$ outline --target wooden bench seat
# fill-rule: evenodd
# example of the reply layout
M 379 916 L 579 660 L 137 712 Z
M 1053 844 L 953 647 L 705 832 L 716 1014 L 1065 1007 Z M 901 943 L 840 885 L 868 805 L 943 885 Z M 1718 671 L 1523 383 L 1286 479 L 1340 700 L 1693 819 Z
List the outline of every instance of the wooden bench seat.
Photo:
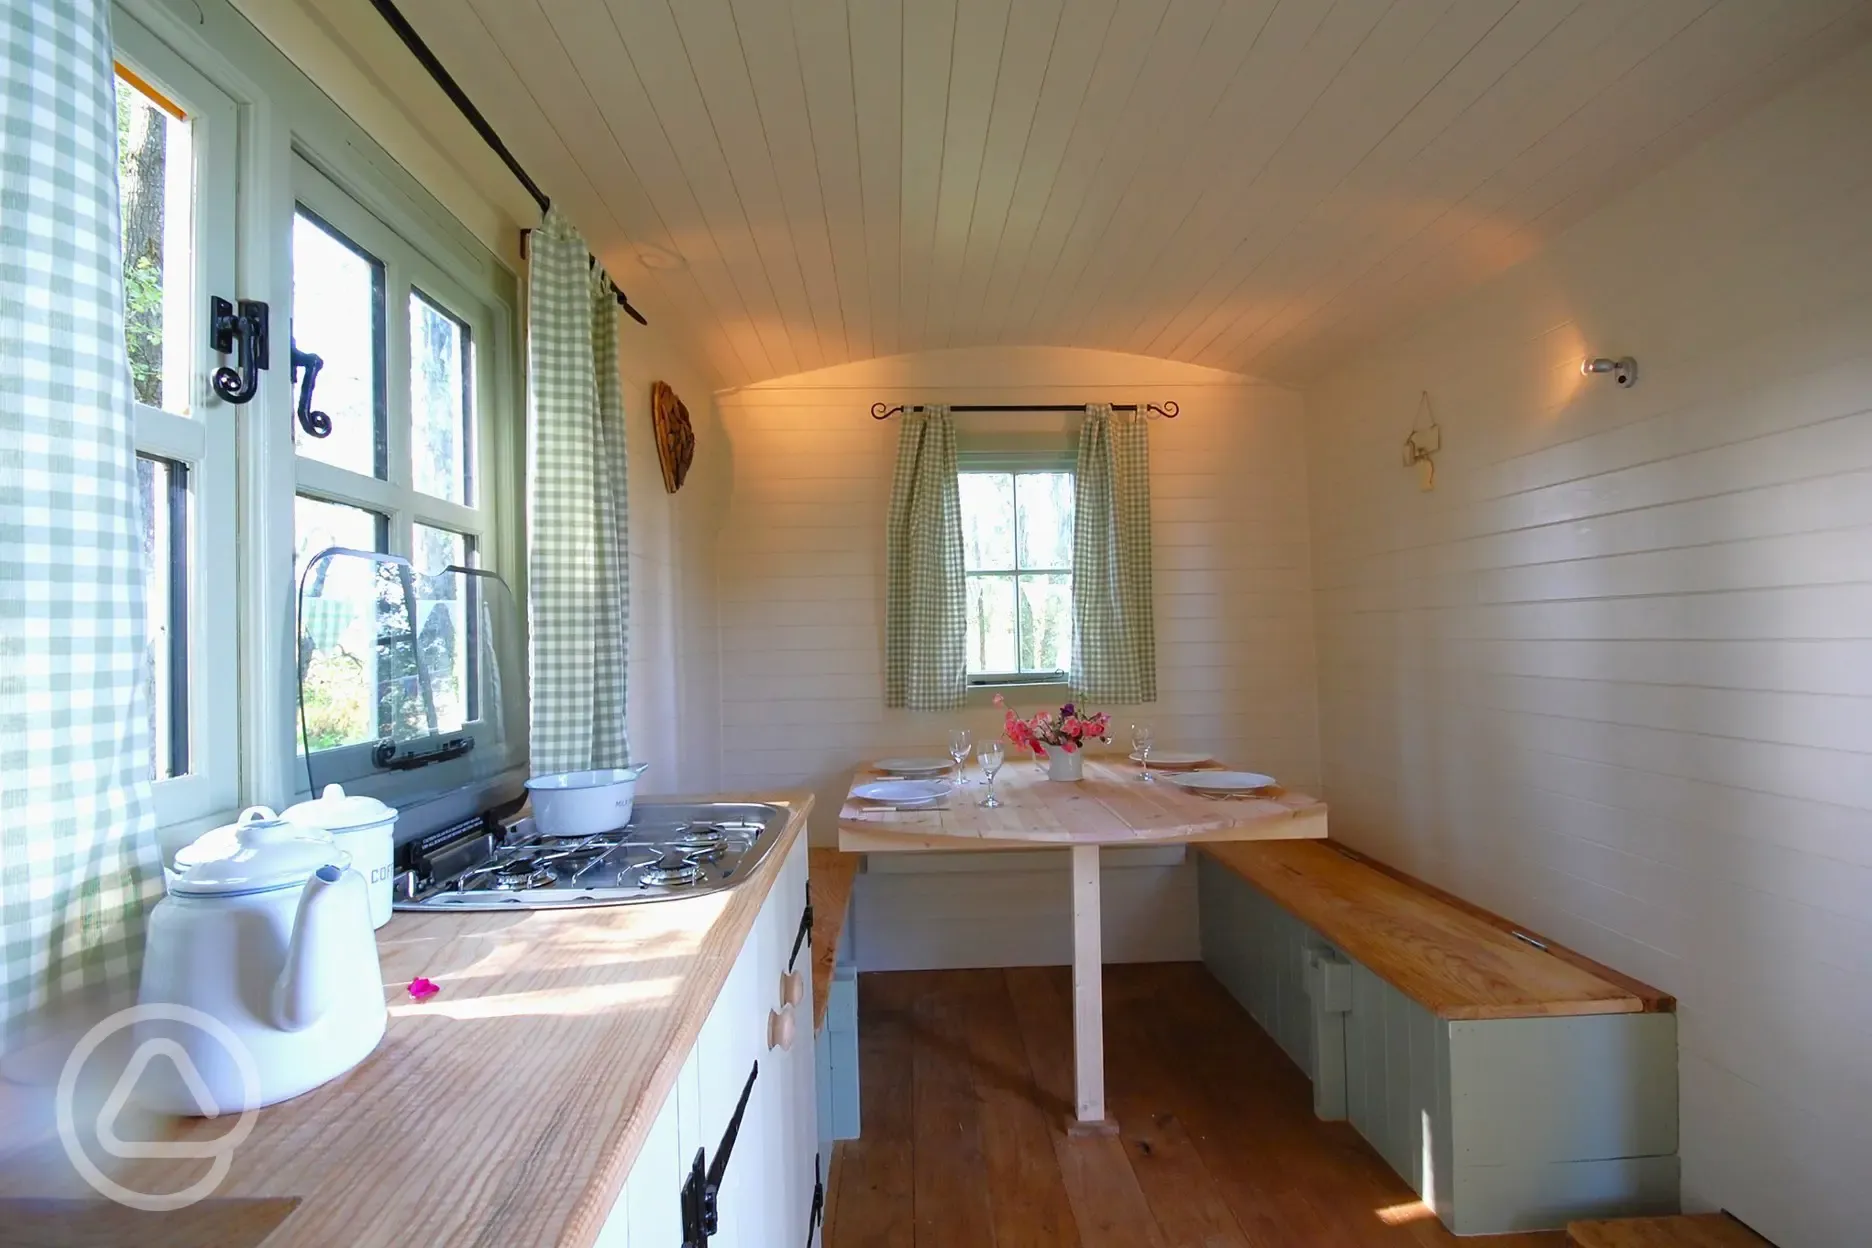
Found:
M 1348 1121 L 1459 1236 L 1558 1229 L 1577 1219 L 1672 1215 L 1679 1209 L 1677 1025 L 1671 998 L 1550 942 L 1530 943 L 1507 921 L 1323 840 L 1201 845 L 1197 858 L 1199 924 L 1204 964 L 1312 1081 L 1317 1116 Z
M 1442 1019 L 1490 1019 L 1668 1011 L 1675 1007 L 1671 998 L 1548 942 L 1545 950 L 1514 936 L 1513 925 L 1325 841 L 1266 841 L 1203 845 L 1200 850 L 1248 881 L 1357 962 Z
M 1769 1242 L 1726 1213 L 1713 1213 L 1670 1217 L 1608 1220 L 1571 1223 L 1567 1229 L 1569 1243 L 1579 1248 L 1772 1248 Z
M 809 850 L 809 875 L 813 912 L 812 926 L 814 1025 L 815 1032 L 824 1028 L 838 951 L 853 886 L 863 855 L 816 847 Z

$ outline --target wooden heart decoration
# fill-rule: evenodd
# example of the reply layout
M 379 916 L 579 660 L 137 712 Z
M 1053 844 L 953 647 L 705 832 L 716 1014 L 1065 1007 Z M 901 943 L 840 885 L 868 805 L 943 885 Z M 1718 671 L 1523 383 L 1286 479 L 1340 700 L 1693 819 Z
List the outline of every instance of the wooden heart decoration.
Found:
M 652 386 L 652 403 L 654 427 L 663 477 L 667 492 L 674 493 L 680 489 L 693 462 L 695 447 L 695 439 L 687 408 L 665 382 L 657 381 Z

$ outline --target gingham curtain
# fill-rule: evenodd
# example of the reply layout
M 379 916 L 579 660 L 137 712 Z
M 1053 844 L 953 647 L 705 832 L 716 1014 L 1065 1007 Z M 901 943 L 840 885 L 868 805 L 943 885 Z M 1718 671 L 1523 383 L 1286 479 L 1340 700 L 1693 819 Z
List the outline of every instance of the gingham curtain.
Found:
M 627 629 L 630 607 L 625 427 L 617 353 L 618 309 L 603 269 L 591 264 L 584 238 L 554 209 L 549 209 L 529 245 L 529 545 L 531 767 L 534 774 L 620 766 L 630 761 L 626 724 Z
M 1156 701 L 1148 439 L 1144 412 L 1115 412 L 1109 404 L 1087 406 L 1080 436 L 1075 479 L 1072 688 L 1078 699 L 1108 704 L 1136 704 Z
M 887 532 L 886 705 L 918 710 L 940 710 L 962 706 L 966 695 L 966 601 L 963 546 L 953 422 L 947 407 L 907 408 L 902 415 Z
M 28 1014 L 80 988 L 128 989 L 140 959 L 146 909 L 161 889 L 151 792 L 142 543 L 121 275 L 113 57 L 109 0 L 0 0 L 0 959 L 0 1032 L 12 1036 Z

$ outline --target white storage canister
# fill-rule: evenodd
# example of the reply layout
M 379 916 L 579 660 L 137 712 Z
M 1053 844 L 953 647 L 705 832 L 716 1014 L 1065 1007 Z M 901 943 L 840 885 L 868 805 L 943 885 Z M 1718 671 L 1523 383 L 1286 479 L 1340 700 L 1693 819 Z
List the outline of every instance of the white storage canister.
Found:
M 329 831 L 337 845 L 350 853 L 353 867 L 367 880 L 370 914 L 373 927 L 381 927 L 391 918 L 393 898 L 394 827 L 398 816 L 395 808 L 366 795 L 346 795 L 340 784 L 328 784 L 317 799 L 289 806 L 280 817 L 297 825 Z

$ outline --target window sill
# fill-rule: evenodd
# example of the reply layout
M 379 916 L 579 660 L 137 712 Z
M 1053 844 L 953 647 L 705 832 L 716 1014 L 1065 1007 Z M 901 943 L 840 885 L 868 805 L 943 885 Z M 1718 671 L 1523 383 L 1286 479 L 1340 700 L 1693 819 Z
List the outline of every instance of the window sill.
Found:
M 997 693 L 1011 698 L 1018 696 L 1024 700 L 1038 699 L 1058 706 L 1071 697 L 1069 681 L 1043 678 L 1030 681 L 1009 681 L 969 685 L 967 704 L 971 706 L 991 706 Z

